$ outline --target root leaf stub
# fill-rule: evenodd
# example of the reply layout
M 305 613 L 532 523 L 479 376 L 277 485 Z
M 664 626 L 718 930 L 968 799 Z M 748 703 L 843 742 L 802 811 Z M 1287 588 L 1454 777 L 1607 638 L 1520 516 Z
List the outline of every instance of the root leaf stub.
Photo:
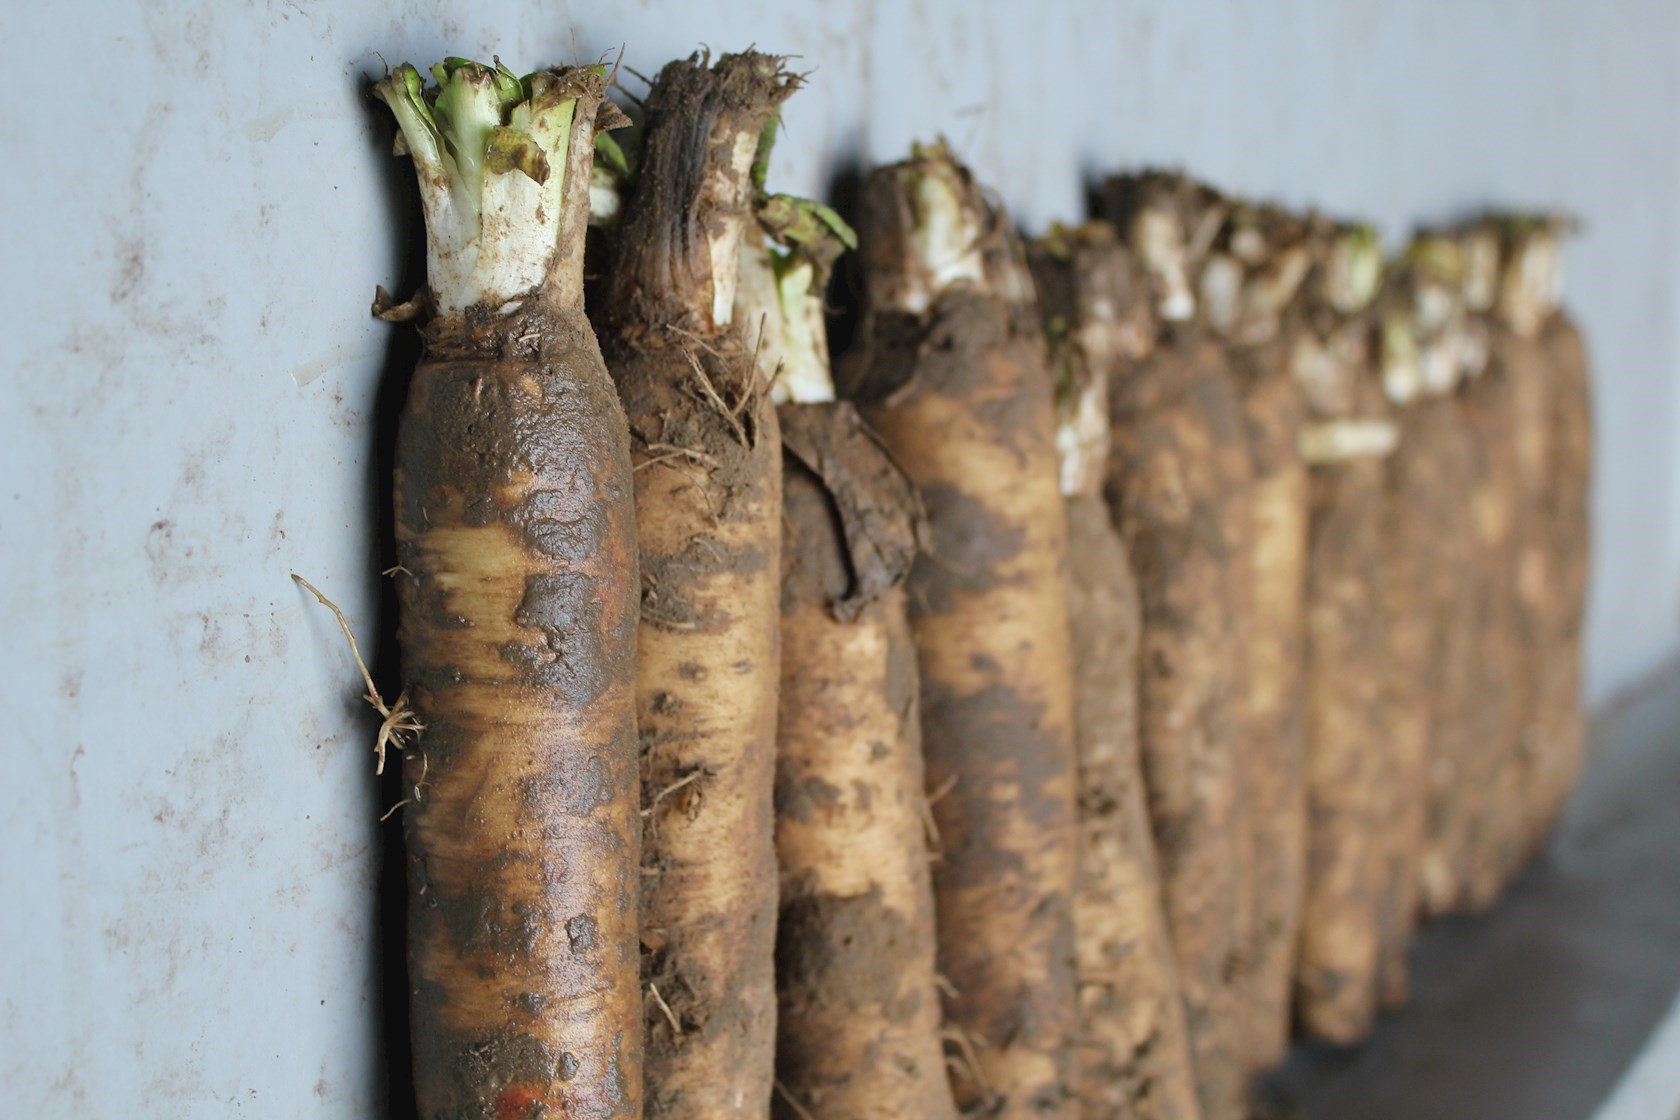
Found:
M 840 519 L 850 580 L 844 595 L 833 599 L 830 607 L 841 621 L 850 621 L 887 590 L 900 584 L 907 575 L 925 529 L 919 501 L 909 481 L 884 453 L 876 437 L 865 426 L 851 404 L 784 405 L 780 410 L 782 438 L 785 451 L 820 479 Z
M 800 84 L 777 57 L 751 51 L 722 57 L 714 64 L 701 54 L 666 65 L 649 91 L 640 169 L 614 240 L 617 247 L 600 316 L 618 331 L 672 325 L 709 340 L 728 330 L 732 322 L 738 274 L 740 241 L 754 223 L 752 166 L 766 121 Z

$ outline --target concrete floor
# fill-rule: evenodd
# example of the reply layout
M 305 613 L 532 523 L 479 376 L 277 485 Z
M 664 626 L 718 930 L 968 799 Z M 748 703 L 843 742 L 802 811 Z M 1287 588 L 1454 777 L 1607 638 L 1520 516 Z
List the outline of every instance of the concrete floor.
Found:
M 1340 1051 L 1301 1045 L 1265 1088 L 1269 1117 L 1328 1120 L 1590 1120 L 1673 1004 L 1680 984 L 1680 672 L 1672 671 L 1594 721 L 1594 757 L 1552 844 L 1491 914 L 1442 921 L 1421 934 L 1413 950 L 1414 1000 L 1403 1012 L 1387 1016 L 1365 1047 Z M 1680 1120 L 1680 1114 L 1659 1109 L 1648 1120 Z

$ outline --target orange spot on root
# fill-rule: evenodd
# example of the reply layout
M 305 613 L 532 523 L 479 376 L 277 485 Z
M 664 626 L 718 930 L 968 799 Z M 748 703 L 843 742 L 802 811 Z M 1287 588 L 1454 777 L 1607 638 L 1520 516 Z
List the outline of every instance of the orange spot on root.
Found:
M 556 1099 L 548 1096 L 545 1090 L 536 1087 L 516 1085 L 506 1088 L 497 1096 L 495 1105 L 497 1120 L 529 1120 L 540 1117 L 554 1117 L 563 1118 L 570 1115 L 570 1111 L 563 1099 Z

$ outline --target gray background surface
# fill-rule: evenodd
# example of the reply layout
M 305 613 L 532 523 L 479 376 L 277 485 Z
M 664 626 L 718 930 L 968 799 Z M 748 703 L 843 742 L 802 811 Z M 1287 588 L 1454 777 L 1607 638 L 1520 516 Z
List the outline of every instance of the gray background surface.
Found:
M 1570 301 L 1586 326 L 1601 377 L 1589 690 L 1600 701 L 1675 648 L 1680 598 L 1680 378 L 1676 378 L 1680 195 L 1679 6 L 1650 2 L 1291 0 L 1215 3 L 706 2 L 251 3 L 83 3 L 0 8 L 12 107 L 0 117 L 0 262 L 7 330 L 0 332 L 0 548 L 3 552 L 0 787 L 0 1080 L 15 1116 L 356 1116 L 380 1102 L 376 893 L 382 796 L 371 775 L 372 718 L 333 620 L 287 581 L 297 569 L 334 596 L 366 639 L 379 628 L 373 415 L 394 329 L 367 317 L 373 285 L 402 279 L 411 218 L 387 122 L 363 94 L 382 62 L 497 53 L 516 68 L 616 51 L 644 74 L 701 43 L 796 53 L 811 83 L 790 105 L 775 176 L 782 189 L 820 193 L 848 165 L 898 156 L 911 139 L 943 131 L 1029 227 L 1079 215 L 1085 175 L 1141 160 L 1181 164 L 1225 186 L 1375 219 L 1390 236 L 1490 201 L 1567 207 L 1587 223 L 1568 255 Z

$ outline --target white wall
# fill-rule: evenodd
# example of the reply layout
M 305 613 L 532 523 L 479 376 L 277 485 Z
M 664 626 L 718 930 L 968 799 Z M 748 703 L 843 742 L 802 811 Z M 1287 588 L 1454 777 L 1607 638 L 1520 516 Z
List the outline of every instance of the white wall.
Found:
M 372 415 L 393 329 L 367 317 L 372 288 L 402 274 L 401 166 L 388 156 L 389 125 L 360 90 L 385 60 L 498 53 L 513 66 L 587 59 L 626 43 L 626 62 L 645 73 L 700 43 L 798 53 L 811 85 L 792 102 L 776 174 L 784 188 L 814 193 L 851 161 L 894 158 L 912 138 L 943 130 L 1029 225 L 1079 214 L 1083 174 L 1137 160 L 1180 163 L 1224 185 L 1374 217 L 1391 233 L 1489 201 L 1562 205 L 1585 217 L 1588 233 L 1570 249 L 1570 287 L 1600 367 L 1597 569 L 1591 610 L 1590 683 L 1595 699 L 1632 680 L 1675 646 L 1680 576 L 1679 99 L 1673 72 L 1680 8 L 1651 2 L 1286 0 L 1275 3 L 856 3 L 480 0 L 472 4 L 90 3 L 0 9 L 12 108 L 2 115 L 0 405 L 0 523 L 3 713 L 0 868 L 0 1074 L 10 1115 L 360 1116 L 379 1102 L 375 902 L 381 798 L 370 773 L 371 720 L 333 621 L 287 581 L 295 569 L 320 582 L 368 638 L 379 628 Z

